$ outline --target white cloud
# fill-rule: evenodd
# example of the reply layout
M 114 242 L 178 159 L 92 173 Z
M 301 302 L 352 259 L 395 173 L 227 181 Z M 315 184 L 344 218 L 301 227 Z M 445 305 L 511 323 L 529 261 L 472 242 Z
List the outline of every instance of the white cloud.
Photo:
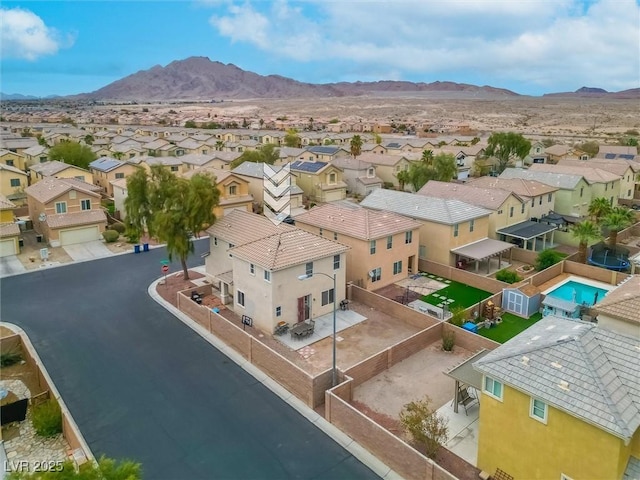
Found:
M 489 0 L 412 1 L 331 1 L 321 0 L 299 3 L 280 0 L 274 3 L 259 2 L 255 7 L 249 3 L 231 5 L 225 13 L 210 20 L 220 35 L 229 37 L 233 41 L 251 44 L 273 56 L 300 61 L 307 60 L 337 62 L 347 67 L 343 78 L 353 77 L 354 72 L 394 72 L 396 77 L 453 80 L 456 74 L 470 73 L 501 85 L 515 83 L 541 88 L 583 86 L 600 86 L 611 90 L 637 87 L 640 83 L 640 5 L 634 0 L 596 0 L 588 4 L 580 0 L 536 1 Z
M 63 45 L 63 40 L 59 35 L 56 30 L 46 26 L 43 20 L 31 11 L 18 8 L 8 9 L 0 7 L 0 38 L 2 58 L 18 58 L 30 60 L 34 60 L 41 56 L 55 54 Z M 71 38 L 66 41 L 72 43 Z

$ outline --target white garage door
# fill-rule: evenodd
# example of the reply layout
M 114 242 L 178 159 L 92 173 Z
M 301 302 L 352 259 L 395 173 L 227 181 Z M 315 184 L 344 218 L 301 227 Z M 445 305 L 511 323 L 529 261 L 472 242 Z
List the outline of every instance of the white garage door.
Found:
M 325 197 L 326 202 L 330 202 L 342 200 L 346 197 L 346 194 L 344 190 L 340 189 L 336 190 L 332 191 L 326 192 Z
M 0 257 L 3 257 L 11 255 L 15 255 L 19 253 L 16 248 L 16 244 L 15 239 L 12 238 L 8 239 L 0 239 Z
M 61 230 L 59 238 L 61 246 L 87 242 L 98 240 L 100 239 L 99 226 L 90 226 L 75 229 Z

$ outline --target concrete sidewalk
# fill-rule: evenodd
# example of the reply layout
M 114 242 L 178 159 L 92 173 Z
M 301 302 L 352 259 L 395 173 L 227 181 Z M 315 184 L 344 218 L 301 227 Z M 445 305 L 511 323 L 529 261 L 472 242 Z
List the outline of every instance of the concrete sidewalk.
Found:
M 277 395 L 285 402 L 326 434 L 380 477 L 389 480 L 401 479 L 403 478 L 379 460 L 360 445 L 334 426 L 292 394 L 278 383 L 248 361 L 222 340 L 209 332 L 188 316 L 166 301 L 157 293 L 156 286 L 163 278 L 159 278 L 149 286 L 148 293 L 152 298 L 230 359 Z M 200 273 L 204 273 L 204 267 L 197 267 L 190 270 Z

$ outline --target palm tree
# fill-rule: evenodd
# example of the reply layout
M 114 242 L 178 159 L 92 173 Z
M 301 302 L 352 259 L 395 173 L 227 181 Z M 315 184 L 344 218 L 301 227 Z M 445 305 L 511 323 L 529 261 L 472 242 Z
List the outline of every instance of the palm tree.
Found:
M 578 239 L 579 243 L 578 254 L 578 261 L 581 263 L 586 263 L 587 257 L 587 251 L 588 243 L 592 240 L 596 240 L 602 237 L 599 226 L 590 220 L 585 220 L 585 221 L 575 224 L 570 229 L 573 236 Z
M 222 151 L 224 147 L 225 143 L 223 142 L 225 141 L 219 140 L 215 142 L 215 149 L 218 151 Z
M 633 224 L 635 220 L 635 215 L 634 211 L 625 207 L 619 206 L 611 208 L 609 212 L 602 218 L 601 224 L 609 230 L 609 246 L 614 249 L 615 249 L 617 242 L 617 238 L 618 232 L 627 228 Z
M 588 212 L 591 217 L 593 221 L 599 223 L 602 218 L 611 211 L 611 206 L 610 201 L 603 197 L 599 197 L 592 200 L 588 208 Z
M 407 170 L 403 170 L 399 172 L 398 172 L 396 176 L 399 183 L 399 187 L 401 191 L 404 191 L 405 185 L 410 182 L 410 178 L 409 173 Z
M 361 150 L 362 148 L 363 142 L 360 136 L 358 135 L 354 135 L 351 140 L 350 143 L 350 152 L 354 158 L 354 159 L 361 154 Z
M 422 151 L 422 153 L 421 160 L 428 165 L 431 166 L 433 162 L 434 156 L 433 151 L 429 149 Z

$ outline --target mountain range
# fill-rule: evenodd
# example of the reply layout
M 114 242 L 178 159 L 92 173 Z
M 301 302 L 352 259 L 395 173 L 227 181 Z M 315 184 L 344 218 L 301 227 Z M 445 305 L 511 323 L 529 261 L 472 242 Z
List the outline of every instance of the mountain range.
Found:
M 348 82 L 322 84 L 305 83 L 277 75 L 262 76 L 253 72 L 243 70 L 232 64 L 224 64 L 205 57 L 191 57 L 173 62 L 163 67 L 159 65 L 127 76 L 93 92 L 63 97 L 70 100 L 125 101 L 206 100 L 223 99 L 333 97 L 429 93 L 456 98 L 480 98 L 493 99 L 519 97 L 518 93 L 505 89 L 451 82 L 418 83 L 405 81 Z M 574 92 L 548 94 L 544 96 L 583 97 L 639 98 L 640 89 L 611 93 L 599 88 L 584 87 Z M 7 95 L 0 93 L 0 100 L 28 100 L 37 98 L 16 94 Z

